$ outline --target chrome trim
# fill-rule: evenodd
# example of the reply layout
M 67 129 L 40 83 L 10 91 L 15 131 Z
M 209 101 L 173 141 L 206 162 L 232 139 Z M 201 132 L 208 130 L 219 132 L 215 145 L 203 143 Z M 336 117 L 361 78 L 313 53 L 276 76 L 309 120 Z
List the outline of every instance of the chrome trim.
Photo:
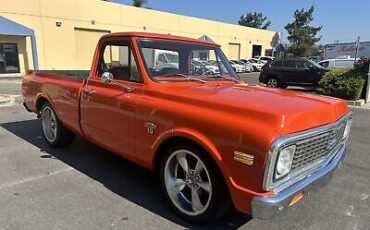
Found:
M 302 168 L 305 170 L 300 170 L 301 176 L 295 178 L 289 177 L 289 183 L 278 183 L 278 190 L 273 180 L 275 165 L 279 150 L 300 140 L 314 136 L 319 135 L 323 133 L 333 129 L 342 123 L 346 122 L 352 118 L 352 112 L 349 113 L 343 116 L 343 117 L 332 123 L 305 131 L 296 133 L 278 138 L 273 142 L 271 146 L 269 151 L 264 174 L 263 189 L 266 191 L 273 191 L 277 192 L 282 190 L 300 180 L 308 176 L 312 173 L 312 169 L 307 171 L 307 167 Z M 345 144 L 345 140 L 342 141 L 340 146 Z M 283 182 L 288 182 L 284 178 L 280 179 L 285 181 Z M 293 174 L 297 176 L 297 172 Z M 315 166 L 317 166 L 316 163 L 315 161 Z M 331 158 L 332 156 L 327 158 Z M 318 168 L 314 168 L 315 170 Z M 335 150 L 332 151 L 335 152 Z
M 255 165 L 254 164 L 254 155 L 249 154 L 238 151 L 234 151 L 234 155 L 233 159 L 238 162 L 251 166 Z
M 317 171 L 310 176 L 296 183 L 285 190 L 280 192 L 273 196 L 269 197 L 254 197 L 252 201 L 252 216 L 255 218 L 265 219 L 269 219 L 274 217 L 288 208 L 291 201 L 293 197 L 297 194 L 301 192 L 305 192 L 305 194 L 313 190 L 315 190 L 329 183 L 334 172 L 337 167 L 344 158 L 348 148 L 344 145 L 339 149 L 338 149 L 333 158 L 325 165 Z

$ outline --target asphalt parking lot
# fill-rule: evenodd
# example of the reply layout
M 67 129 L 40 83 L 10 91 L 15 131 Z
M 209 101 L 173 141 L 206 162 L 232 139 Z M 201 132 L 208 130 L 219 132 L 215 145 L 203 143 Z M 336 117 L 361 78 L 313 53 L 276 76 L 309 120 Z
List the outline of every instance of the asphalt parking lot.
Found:
M 155 175 L 78 137 L 73 145 L 67 149 L 53 149 L 47 146 L 46 142 L 42 139 L 40 125 L 34 114 L 25 111 L 19 101 L 14 106 L 0 109 L 0 229 L 147 229 L 196 229 L 201 227 L 190 225 L 178 218 L 166 204 L 161 195 Z M 370 110 L 362 109 L 354 109 L 354 123 L 349 142 L 349 151 L 343 163 L 338 169 L 330 185 L 309 195 L 282 215 L 272 220 L 264 221 L 253 219 L 246 215 L 233 211 L 224 219 L 205 227 L 215 229 L 369 229 L 370 219 Z M 8 83 L 0 82 L 0 93 L 19 94 L 19 82 Z M 257 79 L 258 73 L 242 74 L 242 78 L 249 79 L 248 83 L 253 84 L 252 80 Z

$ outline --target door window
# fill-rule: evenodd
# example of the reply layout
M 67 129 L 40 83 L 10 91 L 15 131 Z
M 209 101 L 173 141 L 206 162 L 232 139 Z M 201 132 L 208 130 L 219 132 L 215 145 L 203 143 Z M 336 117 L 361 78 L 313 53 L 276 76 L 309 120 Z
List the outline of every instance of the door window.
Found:
M 283 65 L 285 68 L 296 68 L 296 62 L 293 60 L 284 60 Z
M 301 69 L 305 69 L 309 68 L 309 63 L 307 61 L 303 60 L 298 60 L 297 63 L 297 68 Z
M 271 63 L 272 68 L 273 67 L 277 67 L 278 68 L 282 67 L 282 60 L 277 60 Z
M 107 71 L 112 73 L 114 79 L 119 80 L 138 82 L 141 82 L 141 78 L 137 66 L 132 50 L 129 45 L 107 44 L 103 49 L 103 53 L 100 66 L 100 74 Z

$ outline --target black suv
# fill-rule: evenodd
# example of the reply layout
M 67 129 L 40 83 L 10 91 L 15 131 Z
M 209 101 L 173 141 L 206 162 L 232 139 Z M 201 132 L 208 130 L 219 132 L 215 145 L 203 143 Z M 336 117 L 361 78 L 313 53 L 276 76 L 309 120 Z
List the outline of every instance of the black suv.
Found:
M 260 73 L 259 81 L 266 84 L 269 87 L 275 87 L 285 88 L 290 85 L 310 85 L 317 86 L 319 81 L 325 72 L 324 68 L 316 63 L 307 59 L 303 58 L 290 58 L 288 59 L 277 59 L 265 65 L 262 69 Z

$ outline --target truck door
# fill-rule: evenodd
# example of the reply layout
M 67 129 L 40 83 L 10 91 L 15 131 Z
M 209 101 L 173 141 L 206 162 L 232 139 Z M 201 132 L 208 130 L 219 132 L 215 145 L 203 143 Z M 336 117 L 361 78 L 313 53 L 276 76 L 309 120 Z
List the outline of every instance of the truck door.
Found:
M 124 156 L 130 156 L 135 154 L 135 131 L 136 109 L 137 102 L 142 93 L 143 87 L 141 75 L 139 74 L 135 58 L 131 49 L 129 40 L 124 42 L 121 37 L 120 41 L 112 41 L 107 43 L 102 46 L 96 73 L 92 73 L 88 81 L 82 90 L 81 101 L 81 126 L 83 131 L 88 139 L 101 145 L 112 151 Z M 101 79 L 102 74 L 106 72 L 113 74 L 114 81 L 105 84 Z

